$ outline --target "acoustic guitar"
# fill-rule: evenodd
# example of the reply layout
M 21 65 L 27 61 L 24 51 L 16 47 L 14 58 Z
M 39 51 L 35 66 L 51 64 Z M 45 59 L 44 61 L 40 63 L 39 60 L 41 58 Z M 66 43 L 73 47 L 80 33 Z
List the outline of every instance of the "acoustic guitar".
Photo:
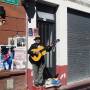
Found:
M 38 61 L 40 60 L 42 56 L 43 56 L 47 53 L 46 49 L 48 46 L 45 47 L 40 45 L 36 48 L 31 50 L 33 52 L 40 52 L 37 54 L 33 54 L 35 55 L 31 56 L 32 60 L 37 62 Z M 60 41 L 60 39 L 55 39 L 57 40 L 53 42 L 50 47 L 54 47 L 56 44 L 56 43 Z

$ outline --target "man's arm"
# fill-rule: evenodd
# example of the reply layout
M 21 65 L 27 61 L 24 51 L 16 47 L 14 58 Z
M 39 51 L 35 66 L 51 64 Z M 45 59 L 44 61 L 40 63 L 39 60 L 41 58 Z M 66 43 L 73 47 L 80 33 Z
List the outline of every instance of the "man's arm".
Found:
M 31 55 L 33 55 L 33 51 L 32 50 L 33 46 L 31 45 L 32 46 L 28 49 L 27 53 Z

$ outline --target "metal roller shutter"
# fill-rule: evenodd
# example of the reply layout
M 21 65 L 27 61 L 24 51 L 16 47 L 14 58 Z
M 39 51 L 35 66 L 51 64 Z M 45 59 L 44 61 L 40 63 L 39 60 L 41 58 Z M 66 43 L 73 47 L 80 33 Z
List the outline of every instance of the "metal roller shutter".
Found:
M 90 77 L 90 14 L 89 14 L 79 11 L 68 8 L 68 73 L 69 77 L 68 78 L 68 82 L 71 82 L 83 79 L 89 77 Z

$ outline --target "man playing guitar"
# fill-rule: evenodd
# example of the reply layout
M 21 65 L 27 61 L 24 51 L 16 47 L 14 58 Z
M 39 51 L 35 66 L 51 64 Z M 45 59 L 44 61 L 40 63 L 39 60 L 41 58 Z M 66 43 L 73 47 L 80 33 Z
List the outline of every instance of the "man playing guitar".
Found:
M 31 45 L 31 46 L 28 51 L 29 57 L 29 61 L 31 62 L 33 70 L 33 74 L 34 84 L 36 86 L 43 86 L 44 82 L 43 77 L 43 72 L 45 67 L 45 63 L 44 56 L 46 53 L 46 52 L 50 52 L 48 51 L 52 50 L 53 45 L 49 46 L 44 46 L 41 42 L 40 36 L 36 37 L 35 36 L 34 42 L 35 40 L 35 43 Z

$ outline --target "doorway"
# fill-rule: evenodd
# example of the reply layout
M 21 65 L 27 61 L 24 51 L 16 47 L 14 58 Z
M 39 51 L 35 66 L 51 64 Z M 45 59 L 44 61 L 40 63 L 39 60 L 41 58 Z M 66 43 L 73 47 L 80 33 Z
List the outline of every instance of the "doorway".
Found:
M 53 5 L 50 4 L 49 6 L 49 4 L 45 2 L 46 3 L 41 2 L 37 2 L 37 26 L 39 29 L 39 34 L 41 38 L 42 43 L 45 45 L 49 45 L 55 41 L 56 39 L 56 22 L 55 24 L 56 20 L 55 21 L 56 14 L 55 16 L 56 12 L 57 6 Z M 45 56 L 46 67 L 49 69 L 53 77 L 54 75 L 55 77 L 56 71 L 56 47 L 49 52 L 47 52 L 47 54 Z
M 38 21 L 39 35 L 41 36 L 41 40 L 44 45 L 49 45 L 56 39 L 56 35 L 55 32 L 56 34 L 55 27 L 55 23 L 47 22 L 42 21 Z M 47 68 L 48 67 L 51 72 L 52 75 L 54 75 L 56 70 L 55 71 L 56 65 L 56 48 L 54 48 L 54 49 L 47 53 L 45 57 L 46 63 Z

